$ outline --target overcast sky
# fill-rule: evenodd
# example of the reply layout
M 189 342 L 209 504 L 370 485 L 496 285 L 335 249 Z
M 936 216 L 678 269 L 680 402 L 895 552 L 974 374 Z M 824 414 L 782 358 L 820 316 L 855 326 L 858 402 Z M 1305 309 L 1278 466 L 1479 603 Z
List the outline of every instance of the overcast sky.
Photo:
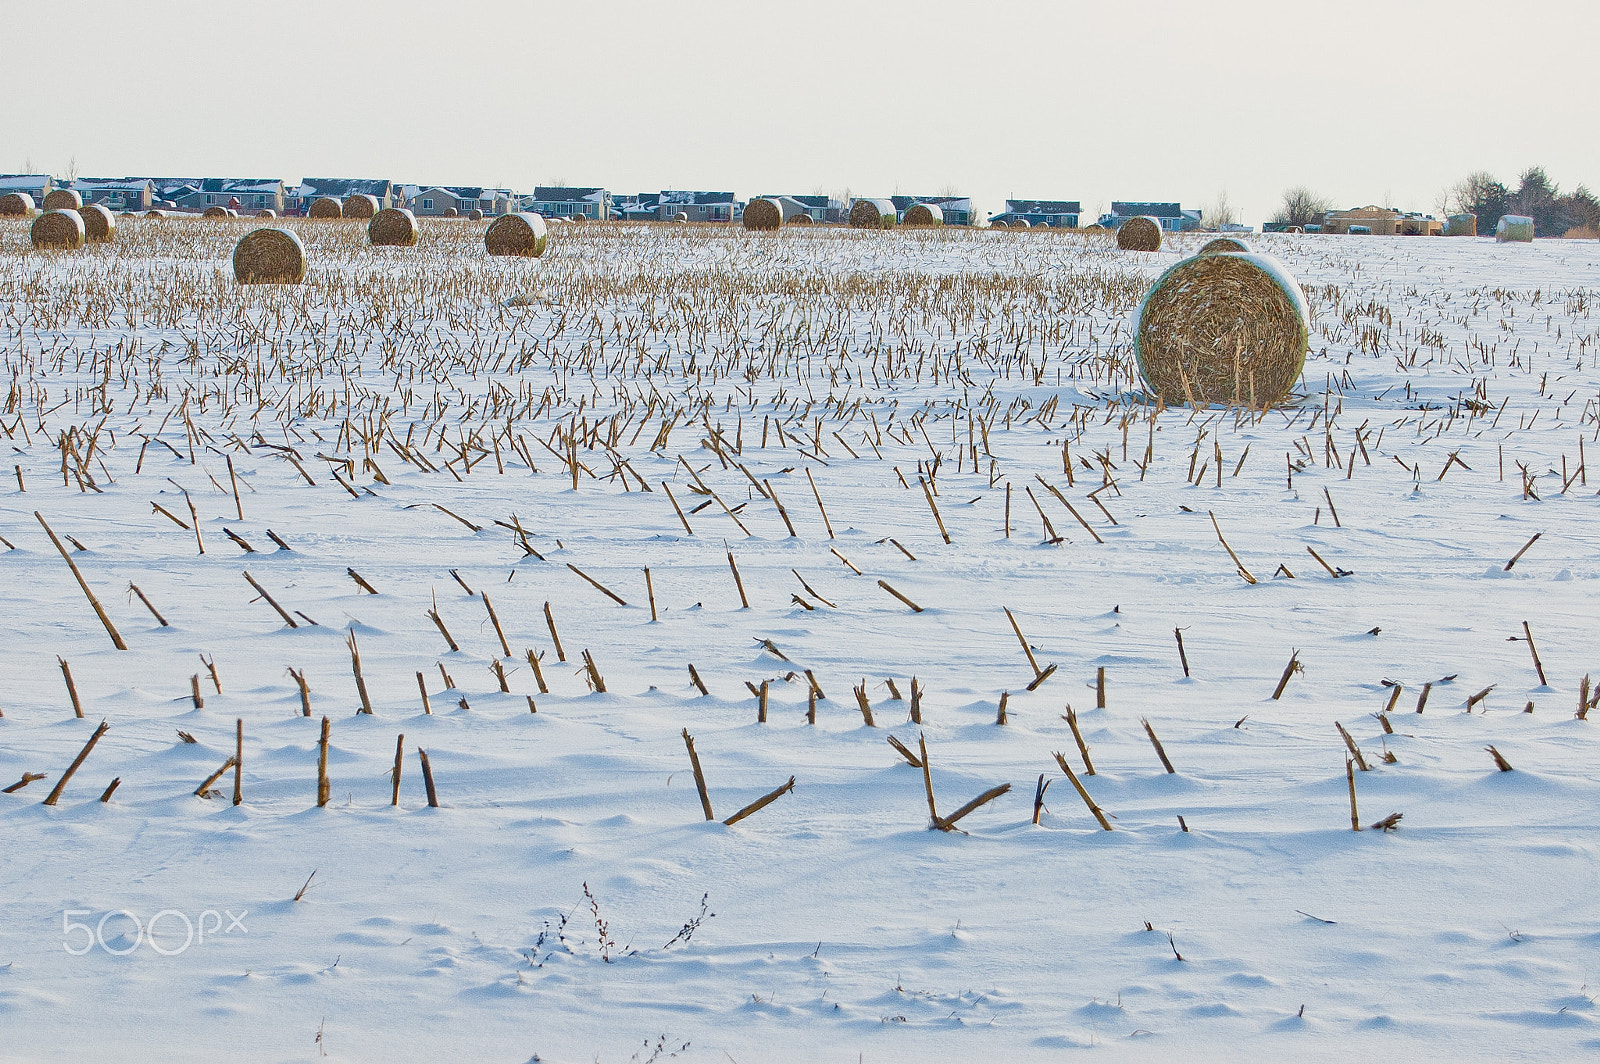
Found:
M 1007 197 L 1079 199 L 1088 215 L 1118 199 L 1176 200 L 1206 208 L 1224 191 L 1248 224 L 1260 225 L 1289 185 L 1306 184 L 1344 206 L 1373 202 L 1433 212 L 1442 189 L 1476 168 L 1508 181 L 1538 163 L 1564 188 L 1600 185 L 1600 141 L 1593 122 L 1600 91 L 1600 4 L 1582 0 L 1357 0 L 1313 2 L 1125 0 L 1092 4 L 1022 0 L 804 0 L 798 3 L 494 0 L 444 4 L 407 0 L 0 0 L 6 31 L 0 41 L 0 167 L 92 176 L 356 177 L 524 188 L 557 181 L 630 192 L 675 188 L 760 193 L 932 194 L 956 189 L 998 213 Z

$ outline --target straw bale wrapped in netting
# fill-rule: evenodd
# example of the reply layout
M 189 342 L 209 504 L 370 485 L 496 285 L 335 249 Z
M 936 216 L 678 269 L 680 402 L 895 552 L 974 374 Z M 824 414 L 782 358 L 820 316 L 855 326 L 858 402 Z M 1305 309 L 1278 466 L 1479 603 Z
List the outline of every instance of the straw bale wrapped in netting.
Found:
M 29 193 L 7 193 L 0 197 L 0 216 L 9 217 L 30 217 L 34 212 L 37 206 Z
M 990 223 L 990 228 L 1003 229 L 1010 228 L 1010 224 L 1005 220 L 1001 219 L 997 219 Z
M 274 209 L 269 208 L 265 208 L 255 212 L 254 217 L 258 219 L 276 219 L 278 215 Z
M 547 245 L 547 232 L 544 220 L 539 214 L 528 212 L 517 212 L 500 216 L 486 228 L 484 239 L 488 254 L 498 256 L 512 256 L 535 257 L 542 255 Z
M 419 239 L 419 230 L 415 217 L 409 209 L 399 208 L 385 208 L 373 216 L 368 226 L 369 242 L 375 246 L 415 246 Z
M 1198 255 L 1204 255 L 1226 253 L 1249 253 L 1253 250 L 1246 242 L 1241 239 L 1233 237 L 1218 237 L 1209 241 L 1199 249 Z
M 799 212 L 790 217 L 785 224 L 789 224 L 810 225 L 815 223 L 815 219 L 808 213 L 804 212 Z
M 855 200 L 851 208 L 849 216 L 849 225 L 854 228 L 885 229 L 893 227 L 899 219 L 891 199 L 868 199 L 864 198 Z
M 1019 229 L 1028 229 L 1033 226 L 1026 218 L 1013 218 L 1010 224 L 1010 228 Z
M 908 208 L 905 214 L 903 224 L 909 226 L 938 226 L 944 224 L 942 209 L 936 204 L 918 203 Z
M 228 208 L 220 205 L 215 205 L 206 208 L 202 213 L 202 217 L 206 219 L 226 219 L 231 216 Z
M 742 224 L 745 229 L 756 231 L 778 230 L 784 223 L 782 207 L 775 199 L 754 199 L 747 204 L 743 213 Z
M 299 284 L 304 278 L 307 267 L 305 250 L 297 235 L 289 231 L 275 228 L 260 228 L 252 231 L 240 239 L 235 248 L 232 261 L 236 279 L 240 284 Z
M 1135 357 L 1148 389 L 1168 405 L 1238 404 L 1262 410 L 1285 399 L 1302 371 L 1309 338 L 1309 308 L 1299 285 L 1278 260 L 1268 255 L 1233 253 L 1191 257 L 1171 267 L 1159 277 L 1139 305 L 1133 324 Z
M 109 209 L 102 205 L 94 204 L 79 208 L 77 212 L 82 219 L 85 230 L 85 238 L 87 242 L 108 243 L 115 240 L 117 224 L 116 218 Z
M 448 207 L 443 210 L 441 217 L 454 218 L 459 217 L 459 211 L 454 207 Z
M 80 193 L 71 189 L 58 188 L 45 195 L 42 207 L 44 211 L 59 210 L 75 210 L 83 206 L 83 201 Z
M 376 197 L 369 194 L 352 194 L 345 199 L 342 205 L 342 217 L 365 220 L 370 219 L 378 213 L 380 205 Z
M 469 220 L 476 221 L 481 221 L 485 217 L 483 210 L 476 208 L 474 208 L 469 211 L 468 216 Z
M 1464 213 L 1449 216 L 1444 232 L 1446 236 L 1477 236 L 1477 219 L 1475 214 Z
M 1126 220 L 1117 228 L 1118 246 L 1120 250 L 1148 251 L 1159 251 L 1162 243 L 1162 232 L 1159 220 L 1149 216 L 1138 216 Z
M 329 196 L 323 196 L 314 201 L 308 211 L 308 217 L 315 219 L 335 219 L 343 217 L 343 207 L 339 199 Z
M 86 237 L 84 220 L 77 210 L 53 209 L 40 214 L 31 225 L 30 235 L 33 247 L 40 250 L 74 250 L 82 247 Z
M 1529 216 L 1505 215 L 1499 221 L 1496 228 L 1496 238 L 1498 242 L 1532 242 L 1535 234 L 1534 220 Z

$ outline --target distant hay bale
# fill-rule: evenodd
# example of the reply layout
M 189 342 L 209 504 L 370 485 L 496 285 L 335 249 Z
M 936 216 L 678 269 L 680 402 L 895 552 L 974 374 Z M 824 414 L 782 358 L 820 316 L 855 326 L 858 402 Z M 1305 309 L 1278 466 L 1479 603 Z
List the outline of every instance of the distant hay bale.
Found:
M 229 209 L 223 206 L 218 205 L 208 207 L 202 212 L 202 217 L 206 219 L 225 219 L 230 217 Z
M 1535 234 L 1534 222 L 1531 217 L 1514 215 L 1505 215 L 1499 221 L 1496 228 L 1496 238 L 1498 242 L 1532 242 Z
M 241 284 L 299 284 L 304 278 L 308 264 L 304 248 L 297 235 L 286 230 L 274 228 L 260 228 L 252 231 L 240 239 L 235 248 L 232 261 L 237 282 Z
M 1264 409 L 1283 401 L 1302 372 L 1309 336 L 1309 309 L 1299 285 L 1277 260 L 1267 255 L 1238 253 L 1195 256 L 1167 269 L 1148 291 L 1135 315 L 1133 326 L 1135 357 L 1148 388 L 1167 405 L 1226 403 Z
M 1014 218 L 1010 224 L 1010 228 L 1023 229 L 1029 229 L 1033 226 L 1026 218 Z
M 1161 250 L 1162 232 L 1159 220 L 1149 216 L 1138 216 L 1126 220 L 1117 230 L 1119 250 L 1128 250 L 1153 252 Z
M 905 214 L 903 224 L 910 226 L 938 226 L 944 224 L 942 208 L 935 204 L 917 203 L 908 208 Z
M 96 204 L 79 208 L 78 212 L 83 221 L 86 242 L 109 243 L 115 240 L 117 224 L 115 217 L 109 209 L 102 205 Z
M 342 205 L 342 217 L 366 220 L 375 216 L 380 209 L 380 204 L 376 197 L 369 194 L 352 194 L 345 199 Z
M 896 211 L 892 201 L 885 199 L 857 199 L 852 206 L 849 215 L 849 225 L 854 228 L 885 229 L 893 227 L 898 220 Z
M 756 199 L 749 202 L 744 209 L 742 223 L 745 229 L 755 231 L 769 231 L 779 229 L 784 223 L 782 207 L 775 199 Z
M 1449 216 L 1445 229 L 1445 236 L 1477 236 L 1477 219 L 1475 214 L 1464 213 Z
M 81 194 L 75 190 L 58 188 L 53 190 L 44 197 L 42 209 L 46 211 L 57 210 L 76 210 L 84 205 Z
M 75 250 L 83 246 L 86 236 L 83 218 L 76 210 L 55 209 L 44 212 L 35 219 L 31 227 L 30 234 L 33 247 L 39 250 Z
M 814 224 L 815 221 L 809 213 L 801 212 L 794 215 L 787 220 L 786 224 L 795 225 L 793 224 L 807 225 Z
M 10 193 L 0 197 L 0 216 L 9 217 L 28 217 L 32 215 L 36 208 L 33 198 L 28 193 Z
M 686 212 L 677 212 L 673 218 L 673 222 L 686 223 L 690 220 Z
M 487 253 L 494 256 L 510 256 L 537 257 L 543 255 L 547 242 L 547 232 L 544 220 L 539 214 L 528 212 L 517 212 L 500 216 L 486 229 L 484 239 Z
M 269 220 L 278 218 L 276 210 L 269 208 L 264 208 L 255 212 L 254 217 L 258 219 L 264 219 Z
M 1006 220 L 997 219 L 990 223 L 990 228 L 1005 229 L 1010 228 L 1009 224 Z
M 588 222 L 587 216 L 580 214 L 567 216 L 567 220 L 569 224 L 576 224 Z
M 314 201 L 308 211 L 308 217 L 315 219 L 335 219 L 343 217 L 343 207 L 338 199 L 330 196 L 323 196 Z
M 468 216 L 469 220 L 476 221 L 481 221 L 484 217 L 484 212 L 480 209 L 474 208 L 469 211 Z
M 419 231 L 415 217 L 410 210 L 401 208 L 385 208 L 373 216 L 368 225 L 369 242 L 374 246 L 415 246 L 419 239 Z
M 1207 242 L 1199 251 L 1198 255 L 1205 255 L 1223 253 L 1251 253 L 1252 249 L 1247 243 L 1240 239 L 1232 237 L 1218 237 Z
M 459 217 L 459 213 L 455 207 L 446 207 L 442 213 L 442 217 L 451 218 Z
M 154 208 L 144 212 L 143 217 L 154 219 L 163 219 L 168 217 L 167 213 L 161 209 Z

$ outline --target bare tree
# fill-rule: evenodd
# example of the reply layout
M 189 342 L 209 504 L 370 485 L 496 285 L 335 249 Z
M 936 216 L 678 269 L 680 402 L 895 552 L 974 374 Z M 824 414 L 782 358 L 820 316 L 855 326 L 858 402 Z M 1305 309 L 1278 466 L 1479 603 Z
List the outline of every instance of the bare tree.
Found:
M 1297 226 L 1304 226 L 1308 224 L 1321 224 L 1325 215 L 1333 208 L 1330 200 L 1313 192 L 1307 186 L 1297 186 L 1287 190 L 1284 194 L 1281 206 L 1272 219 L 1273 223 Z
M 1219 191 L 1212 203 L 1203 210 L 1204 229 L 1214 231 L 1225 225 L 1231 225 L 1237 223 L 1239 219 L 1238 210 L 1230 203 L 1226 190 Z

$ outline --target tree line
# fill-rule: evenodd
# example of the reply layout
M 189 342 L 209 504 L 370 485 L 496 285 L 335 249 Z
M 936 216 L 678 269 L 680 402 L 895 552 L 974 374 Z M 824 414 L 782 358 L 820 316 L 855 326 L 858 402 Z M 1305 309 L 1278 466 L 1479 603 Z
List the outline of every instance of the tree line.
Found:
M 1600 232 L 1600 199 L 1581 183 L 1572 191 L 1564 193 L 1541 166 L 1531 166 L 1521 174 L 1515 191 L 1487 171 L 1475 171 L 1449 188 L 1441 198 L 1440 207 L 1446 214 L 1475 214 L 1479 232 L 1492 232 L 1503 215 L 1519 215 L 1533 218 L 1537 237 L 1561 237 L 1570 229 L 1584 227 Z M 1332 201 L 1303 185 L 1287 190 L 1272 222 L 1299 226 L 1321 224 L 1326 214 L 1334 208 Z

